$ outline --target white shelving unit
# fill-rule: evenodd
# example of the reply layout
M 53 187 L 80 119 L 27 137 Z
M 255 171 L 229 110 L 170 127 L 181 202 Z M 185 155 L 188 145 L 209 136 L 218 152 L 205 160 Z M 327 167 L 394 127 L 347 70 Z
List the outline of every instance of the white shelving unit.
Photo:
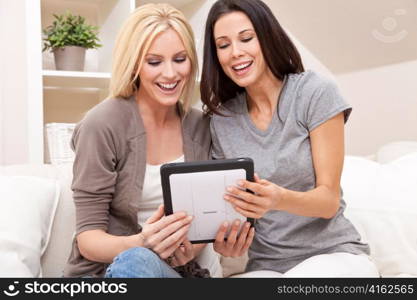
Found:
M 108 86 L 111 74 L 108 72 L 84 72 L 66 71 L 46 70 L 42 71 L 44 85 L 45 87 L 80 88 L 91 88 L 106 89 Z
M 45 125 L 49 123 L 76 123 L 81 120 L 84 114 L 107 96 L 109 83 L 111 75 L 111 58 L 115 40 L 119 29 L 130 13 L 137 7 L 146 3 L 157 2 L 161 1 L 137 0 L 24 0 L 26 5 L 26 14 L 28 18 L 26 41 L 28 46 L 27 53 L 29 86 L 27 105 L 31 121 L 28 127 L 28 140 L 30 156 L 30 162 L 35 163 L 49 162 L 45 134 Z M 89 24 L 99 26 L 101 48 L 87 50 L 84 72 L 59 71 L 55 70 L 53 55 L 49 52 L 42 52 L 42 29 L 52 24 L 54 14 L 61 14 L 67 11 L 84 16 Z M 202 55 L 202 38 L 205 24 L 200 20 L 205 20 L 208 11 L 214 0 L 166 0 L 162 2 L 168 3 L 183 11 L 193 28 L 196 37 L 197 51 Z M 198 89 L 194 97 L 199 98 Z M 201 56 L 199 60 L 201 66 Z
M 40 14 L 41 28 L 45 28 L 52 23 L 54 14 L 61 14 L 67 11 L 85 17 L 88 24 L 94 25 L 99 27 L 100 48 L 87 50 L 84 71 L 80 72 L 60 71 L 55 70 L 53 54 L 49 52 L 42 52 L 42 88 L 43 128 L 52 123 L 77 123 L 87 111 L 107 96 L 110 77 L 111 67 L 111 55 L 117 33 L 124 20 L 136 6 L 136 1 L 130 0 L 40 0 L 41 13 Z M 46 142 L 59 144 L 59 142 L 48 141 L 44 134 L 43 143 L 43 152 L 49 154 Z M 44 162 L 50 162 L 50 155 L 43 155 Z

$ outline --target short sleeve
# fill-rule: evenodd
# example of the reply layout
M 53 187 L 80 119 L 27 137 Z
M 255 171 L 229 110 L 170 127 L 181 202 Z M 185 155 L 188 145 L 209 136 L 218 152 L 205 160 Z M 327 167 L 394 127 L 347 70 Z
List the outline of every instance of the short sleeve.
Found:
M 225 157 L 219 141 L 216 132 L 214 124 L 214 116 L 211 120 L 210 124 L 210 128 L 212 140 L 212 144 L 211 155 L 213 159 L 224 159 Z
M 305 118 L 306 127 L 310 132 L 323 123 L 342 112 L 344 113 L 344 121 L 346 123 L 350 115 L 352 108 L 343 98 L 336 84 L 332 81 L 322 79 L 315 88 L 313 92 L 306 103 Z

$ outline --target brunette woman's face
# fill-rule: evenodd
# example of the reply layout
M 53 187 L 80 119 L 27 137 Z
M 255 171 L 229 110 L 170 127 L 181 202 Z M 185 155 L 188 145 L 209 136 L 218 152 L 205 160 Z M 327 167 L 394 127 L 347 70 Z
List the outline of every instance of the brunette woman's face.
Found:
M 191 70 L 191 64 L 182 40 L 176 31 L 172 29 L 168 29 L 157 36 L 152 43 L 144 59 L 141 69 L 139 73 L 140 83 L 139 93 L 145 94 L 148 98 L 166 106 L 174 105 L 179 99 L 183 89 L 189 77 Z
M 253 26 L 246 14 L 236 11 L 221 16 L 215 23 L 213 33 L 218 58 L 221 66 L 226 75 L 238 85 L 246 88 L 259 81 L 266 72 L 267 68 L 257 36 Z

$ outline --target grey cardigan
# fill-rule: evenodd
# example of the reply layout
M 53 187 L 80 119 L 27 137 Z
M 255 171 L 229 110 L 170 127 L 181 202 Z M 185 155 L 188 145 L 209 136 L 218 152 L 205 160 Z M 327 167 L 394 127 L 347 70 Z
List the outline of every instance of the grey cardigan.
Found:
M 89 230 L 100 229 L 110 234 L 119 236 L 136 234 L 141 231 L 137 218 L 139 201 L 141 200 L 146 164 L 146 133 L 134 96 L 127 99 L 106 99 L 89 111 L 82 121 L 77 124 L 72 139 L 72 146 L 75 152 L 72 187 L 76 213 L 76 232 L 73 241 L 71 253 L 64 271 L 64 277 L 80 277 L 85 276 L 102 277 L 108 265 L 88 260 L 81 255 L 75 238 L 79 233 Z M 209 118 L 204 116 L 197 110 L 193 109 L 185 115 L 179 104 L 178 108 L 182 121 L 183 148 L 185 161 L 206 160 L 210 158 L 211 137 L 209 127 Z

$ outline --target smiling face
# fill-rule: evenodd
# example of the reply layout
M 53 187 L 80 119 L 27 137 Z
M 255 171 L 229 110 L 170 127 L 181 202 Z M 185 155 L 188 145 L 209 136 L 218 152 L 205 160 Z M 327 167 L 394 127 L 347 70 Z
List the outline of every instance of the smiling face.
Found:
M 143 96 L 164 106 L 170 106 L 177 103 L 191 72 L 191 64 L 182 40 L 176 31 L 172 29 L 168 29 L 157 36 L 152 43 L 145 57 L 139 73 L 140 85 L 138 93 Z
M 250 19 L 242 12 L 235 11 L 224 15 L 219 18 L 214 25 L 214 37 L 218 59 L 221 66 L 226 75 L 238 85 L 246 88 L 259 81 L 268 71 L 256 33 Z

